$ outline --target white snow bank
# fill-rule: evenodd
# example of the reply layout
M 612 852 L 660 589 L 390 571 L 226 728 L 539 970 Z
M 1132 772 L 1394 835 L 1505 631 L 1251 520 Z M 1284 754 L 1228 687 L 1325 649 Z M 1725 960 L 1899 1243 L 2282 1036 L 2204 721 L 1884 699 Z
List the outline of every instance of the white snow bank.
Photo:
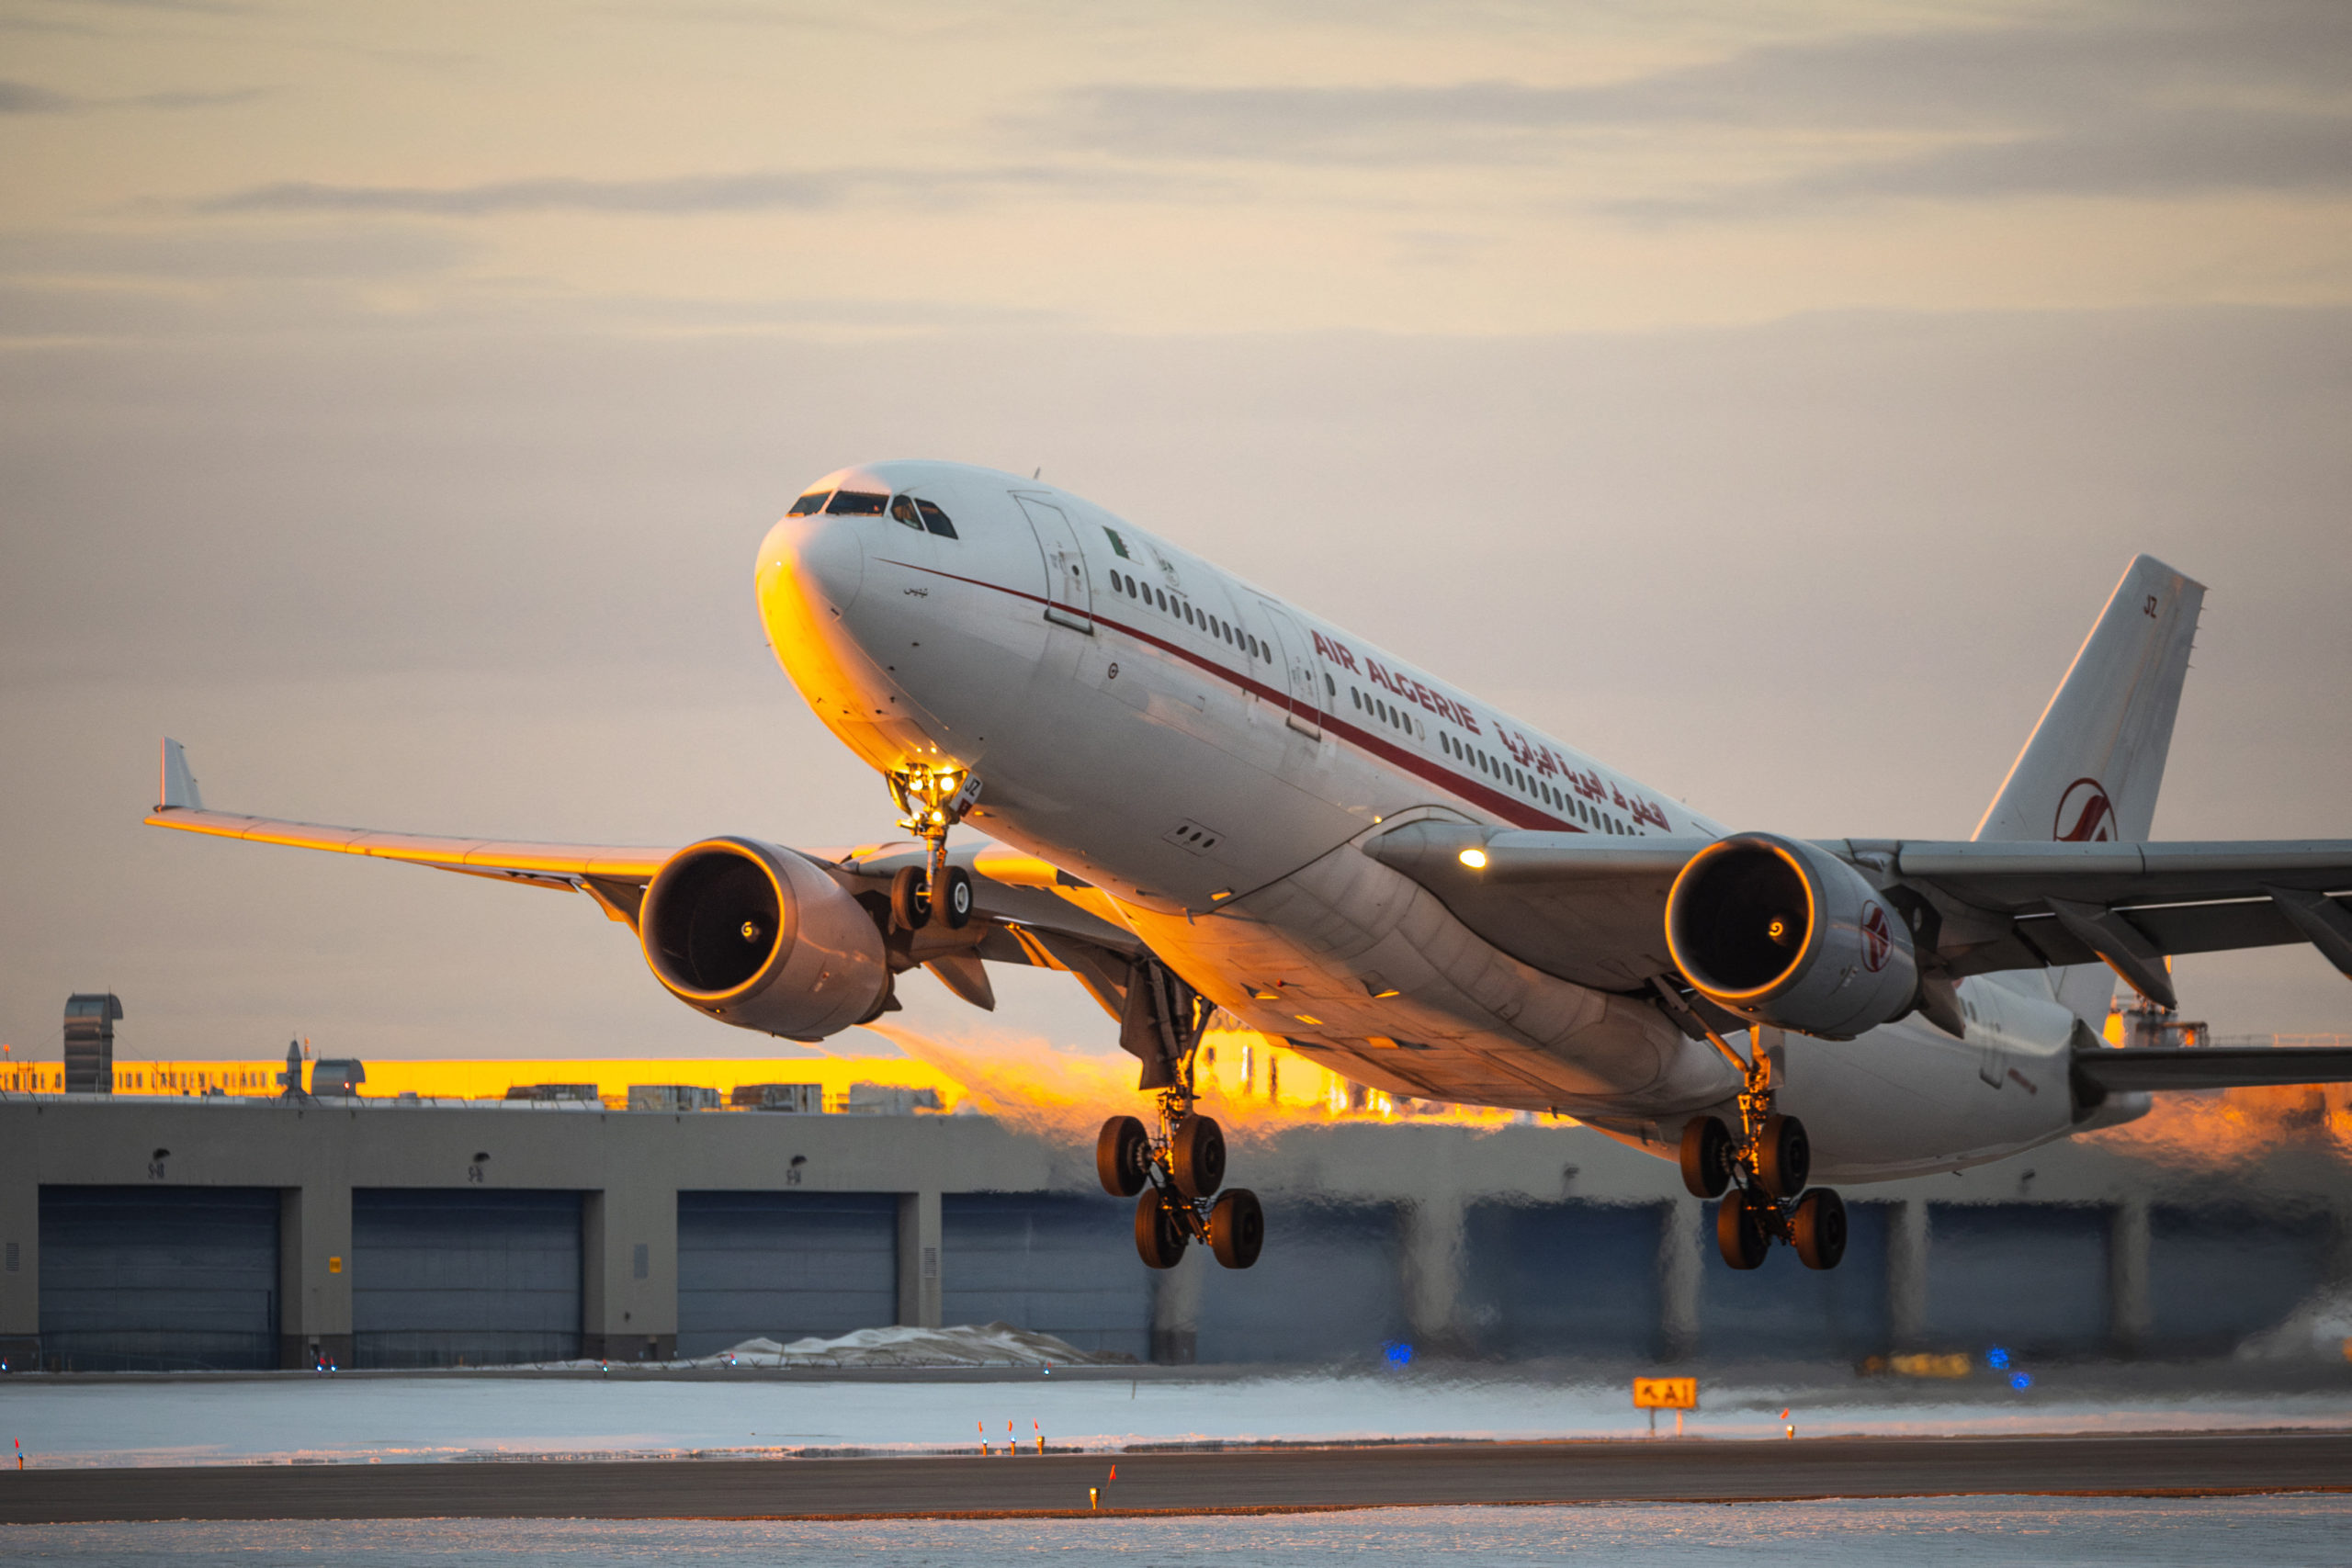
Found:
M 808 1337 L 786 1344 L 756 1337 L 720 1353 L 694 1359 L 683 1364 L 702 1367 L 729 1366 L 783 1368 L 966 1367 L 1133 1364 L 1134 1358 L 1121 1353 L 1085 1353 L 1056 1337 L 1020 1329 L 1001 1321 L 986 1325 L 934 1328 L 888 1326 L 859 1330 L 832 1339 Z

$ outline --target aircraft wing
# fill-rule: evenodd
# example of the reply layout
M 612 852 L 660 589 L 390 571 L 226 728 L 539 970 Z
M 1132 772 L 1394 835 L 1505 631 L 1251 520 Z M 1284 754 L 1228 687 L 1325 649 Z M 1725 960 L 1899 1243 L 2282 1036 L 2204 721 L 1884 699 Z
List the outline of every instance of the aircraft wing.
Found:
M 2352 842 L 2335 840 L 2031 843 L 1917 841 L 1877 844 L 1849 840 L 1831 847 L 1866 874 L 1887 877 L 1922 892 L 1943 920 L 1936 952 L 1953 976 L 2105 961 L 2137 989 L 2167 1006 L 2176 1005 L 2161 959 L 2175 954 L 2310 942 L 2346 976 L 2352 976 L 2352 917 L 2345 895 L 2352 886 Z
M 2104 1092 L 2202 1089 L 2352 1081 L 2352 1047 L 2107 1047 L 2077 1051 L 2073 1059 L 2072 1073 Z M 2097 1096 L 2084 1096 L 2085 1103 L 2097 1103 Z
M 2175 1001 L 2163 961 L 2166 955 L 2308 942 L 2352 976 L 2352 840 L 2056 843 L 1835 840 L 1821 843 L 1882 890 L 1909 889 L 1935 916 L 1922 931 L 1923 961 L 1948 976 L 2105 962 L 2142 993 L 2171 1007 Z M 1494 829 L 1451 822 L 1419 821 L 1370 840 L 1366 852 L 1428 887 L 1479 934 L 1532 965 L 1579 983 L 1628 992 L 1674 971 L 1663 931 L 1667 895 L 1682 866 L 1706 841 L 1693 839 L 1599 840 L 1589 835 Z M 1484 859 L 1476 867 L 1463 862 L 1465 850 Z
M 1490 829 L 1452 821 L 1423 820 L 1400 827 L 1368 840 L 1365 852 L 1426 886 L 1466 924 L 1501 950 L 1540 970 L 1593 987 L 1627 993 L 1645 988 L 1653 976 L 1676 974 L 1664 932 L 1666 896 L 1686 862 L 1710 840 L 1693 838 L 1619 839 L 1577 833 Z M 1473 868 L 1461 858 L 1471 850 L 1484 856 L 1484 864 Z
M 149 825 L 248 841 L 367 856 L 532 886 L 589 894 L 610 919 L 635 927 L 644 890 L 680 846 L 606 846 L 483 840 L 314 824 L 207 809 L 177 741 L 164 740 L 161 800 L 144 820 Z M 969 958 L 1070 970 L 1113 1010 L 1125 989 L 1127 961 L 1141 944 L 1114 916 L 1102 894 L 1042 860 L 973 836 L 949 856 L 974 873 L 974 920 L 963 932 L 937 926 L 914 934 L 912 960 L 928 965 L 956 993 L 982 1007 L 993 1007 L 992 991 Z M 904 842 L 845 849 L 794 849 L 854 894 L 885 894 L 900 865 L 922 863 L 922 846 Z

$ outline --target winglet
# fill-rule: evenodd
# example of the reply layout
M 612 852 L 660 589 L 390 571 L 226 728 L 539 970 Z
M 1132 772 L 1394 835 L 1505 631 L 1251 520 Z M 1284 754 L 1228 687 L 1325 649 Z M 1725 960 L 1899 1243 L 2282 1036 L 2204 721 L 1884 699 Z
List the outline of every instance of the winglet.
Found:
M 198 782 L 189 769 L 182 744 L 166 737 L 162 745 L 158 809 L 204 809 Z

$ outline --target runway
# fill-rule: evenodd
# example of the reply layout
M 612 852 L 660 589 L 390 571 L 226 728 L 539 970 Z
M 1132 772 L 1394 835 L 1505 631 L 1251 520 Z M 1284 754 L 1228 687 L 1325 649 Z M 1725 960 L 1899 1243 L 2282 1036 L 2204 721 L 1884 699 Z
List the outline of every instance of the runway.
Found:
M 2352 1491 L 2352 1432 L 1942 1438 L 1871 1438 L 1737 1441 L 1635 1440 L 1294 1448 L 1002 1457 L 864 1458 L 571 1463 L 533 1461 L 57 1470 L 0 1473 L 0 1524 L 162 1520 L 503 1518 L 700 1519 L 996 1518 L 1086 1514 L 1091 1486 L 1113 1513 L 1165 1516 L 1475 1504 L 1722 1502 L 1982 1495 L 2169 1497 Z

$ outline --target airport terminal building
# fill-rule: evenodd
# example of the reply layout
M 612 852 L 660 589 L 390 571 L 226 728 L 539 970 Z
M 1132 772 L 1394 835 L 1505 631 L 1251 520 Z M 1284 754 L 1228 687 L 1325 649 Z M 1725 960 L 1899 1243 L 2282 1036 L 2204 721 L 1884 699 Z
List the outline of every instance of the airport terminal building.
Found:
M 413 1097 L 73 1093 L 42 1087 L 0 1094 L 0 1360 L 18 1371 L 420 1367 L 706 1356 L 758 1337 L 785 1341 L 887 1325 L 1013 1324 L 1093 1350 L 1166 1363 L 1325 1363 L 1399 1356 L 1578 1359 L 1613 1366 L 1985 1352 L 2049 1358 L 2352 1355 L 2340 1337 L 2352 1276 L 2352 1100 L 2342 1088 L 2181 1096 L 2146 1122 L 1962 1173 L 1852 1190 L 1850 1251 L 1835 1272 L 1811 1273 L 1782 1248 L 1752 1275 L 1726 1269 L 1712 1243 L 1711 1206 L 1685 1194 L 1675 1167 L 1564 1122 L 1456 1123 L 1295 1107 L 1282 1116 L 1229 1112 L 1233 1177 L 1265 1200 L 1269 1243 L 1255 1269 L 1222 1270 L 1196 1249 L 1175 1269 L 1154 1273 L 1136 1258 L 1132 1205 L 1099 1189 L 1089 1123 L 932 1112 L 914 1090 L 849 1108 L 841 1097 L 756 1097 L 759 1107 L 625 1109 L 595 1097 L 441 1100 Z

